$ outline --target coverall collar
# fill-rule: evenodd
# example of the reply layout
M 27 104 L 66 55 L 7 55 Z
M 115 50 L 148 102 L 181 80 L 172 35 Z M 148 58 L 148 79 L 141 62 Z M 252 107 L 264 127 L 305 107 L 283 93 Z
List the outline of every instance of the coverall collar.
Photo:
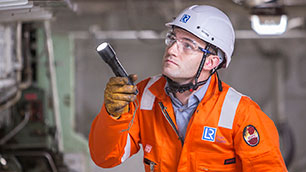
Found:
M 166 84 L 166 79 L 163 77 L 161 77 L 158 81 L 153 84 L 149 89 L 153 95 L 157 98 L 161 100 L 165 100 L 170 98 L 169 97 L 166 93 L 164 88 Z M 211 80 L 206 93 L 204 97 L 201 102 L 205 102 L 209 99 L 215 94 L 219 94 L 220 93 L 218 89 L 218 80 L 216 74 L 216 73 L 211 76 Z

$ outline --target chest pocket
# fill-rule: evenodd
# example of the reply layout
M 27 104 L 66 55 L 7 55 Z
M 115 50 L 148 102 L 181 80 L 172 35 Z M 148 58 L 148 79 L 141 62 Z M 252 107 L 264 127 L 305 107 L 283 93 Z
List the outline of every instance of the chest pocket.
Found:
M 158 146 L 155 145 L 154 142 L 144 142 L 143 147 L 144 155 L 144 159 L 143 161 L 145 169 L 146 172 L 160 172 L 160 152 Z
M 196 152 L 195 157 L 195 161 L 196 161 L 194 169 L 197 169 L 194 171 L 199 172 L 205 171 L 212 172 L 238 172 L 239 170 L 237 163 L 238 163 L 234 153 L 232 155 L 230 154 L 209 153 L 204 152 Z

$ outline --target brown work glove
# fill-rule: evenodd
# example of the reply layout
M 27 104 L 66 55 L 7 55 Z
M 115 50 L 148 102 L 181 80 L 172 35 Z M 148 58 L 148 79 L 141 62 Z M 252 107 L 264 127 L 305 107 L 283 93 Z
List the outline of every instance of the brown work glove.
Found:
M 121 115 L 122 114 L 127 113 L 129 110 L 129 103 L 134 101 L 136 98 L 136 93 L 137 87 L 133 85 L 128 85 L 128 78 L 126 77 L 112 77 L 107 84 L 104 93 L 104 101 L 107 112 L 112 116 L 118 119 Z M 137 80 L 137 75 L 133 74 L 132 74 L 128 76 L 130 77 L 133 82 Z

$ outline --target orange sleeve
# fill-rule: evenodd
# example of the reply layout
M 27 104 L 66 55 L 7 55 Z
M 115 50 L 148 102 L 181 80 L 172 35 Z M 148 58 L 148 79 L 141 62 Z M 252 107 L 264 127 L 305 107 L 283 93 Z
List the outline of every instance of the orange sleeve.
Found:
M 99 166 L 104 168 L 108 168 L 116 166 L 122 163 L 123 156 L 128 156 L 124 160 L 134 154 L 138 152 L 139 148 L 138 141 L 139 143 L 139 137 L 138 124 L 136 115 L 132 122 L 133 114 L 135 109 L 131 102 L 130 107 L 130 113 L 122 114 L 119 119 L 115 119 L 108 114 L 106 110 L 104 104 L 99 114 L 97 115 L 92 124 L 89 136 L 89 147 L 92 160 Z M 131 128 L 127 131 L 131 122 L 132 125 Z
M 128 113 L 122 114 L 120 118 L 116 119 L 110 116 L 106 110 L 104 103 L 101 110 L 94 120 L 92 124 L 91 129 L 89 135 L 89 144 L 90 154 L 93 161 L 99 166 L 104 168 L 108 168 L 116 166 L 120 164 L 127 158 L 138 152 L 140 148 L 139 144 L 140 140 L 139 118 L 140 112 L 139 108 L 140 104 L 141 97 L 143 90 L 149 79 L 146 79 L 137 84 L 139 91 L 137 97 L 136 106 L 134 103 L 130 103 L 130 109 Z M 133 119 L 134 112 L 135 114 Z
M 235 151 L 242 163 L 242 168 L 244 172 L 263 172 L 261 171 L 270 172 L 282 172 L 287 171 L 283 158 L 280 151 L 279 142 L 279 137 L 278 132 L 273 122 L 260 108 L 257 104 L 250 99 L 246 97 L 242 97 L 241 101 L 238 107 L 234 123 L 234 141 Z

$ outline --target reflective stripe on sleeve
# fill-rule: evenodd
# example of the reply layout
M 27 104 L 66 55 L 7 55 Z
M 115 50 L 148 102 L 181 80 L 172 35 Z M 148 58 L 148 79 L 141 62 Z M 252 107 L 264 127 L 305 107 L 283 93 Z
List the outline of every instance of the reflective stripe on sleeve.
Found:
M 130 140 L 130 136 L 128 132 L 127 137 L 127 142 L 124 149 L 124 153 L 121 159 L 121 163 L 124 162 L 128 157 L 129 159 L 131 146 Z
M 232 129 L 232 127 L 234 119 L 238 105 L 242 96 L 242 94 L 241 94 L 232 88 L 229 88 L 229 89 L 226 95 L 225 99 L 223 103 L 221 112 L 218 125 L 220 127 L 229 128 L 227 129 Z
M 143 110 L 152 110 L 155 99 L 155 97 L 151 92 L 149 89 L 151 85 L 153 85 L 157 80 L 161 78 L 161 75 L 157 75 L 153 77 L 152 77 L 146 86 L 144 90 L 144 92 L 141 99 L 141 104 L 140 109 Z

